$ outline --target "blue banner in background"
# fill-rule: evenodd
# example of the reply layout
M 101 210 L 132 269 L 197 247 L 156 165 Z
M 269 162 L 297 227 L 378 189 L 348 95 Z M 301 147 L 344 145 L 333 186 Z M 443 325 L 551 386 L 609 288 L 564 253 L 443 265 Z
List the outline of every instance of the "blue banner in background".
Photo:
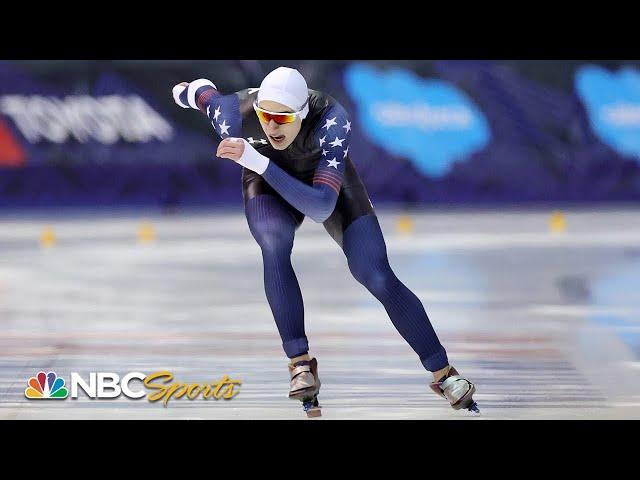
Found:
M 640 163 L 640 71 L 632 67 L 624 68 L 616 72 L 610 72 L 601 67 L 593 65 L 585 65 L 577 72 L 575 80 L 575 87 L 588 112 L 590 121 L 595 132 L 601 140 L 623 155 L 631 155 Z
M 72 90 L 77 87 L 77 79 L 71 78 L 66 88 L 52 86 L 47 82 L 20 71 L 7 62 L 0 62 L 0 165 L 35 165 L 55 162 L 88 164 L 93 163 L 173 163 L 194 160 L 199 155 L 211 155 L 213 143 L 176 125 L 149 94 L 120 75 L 110 72 L 101 72 L 94 80 L 83 84 L 80 92 Z
M 358 62 L 347 67 L 344 73 L 346 91 L 355 102 L 358 120 L 368 138 L 391 154 L 408 158 L 422 174 L 434 177 L 441 177 L 448 173 L 454 161 L 463 161 L 472 153 L 486 146 L 490 138 L 490 131 L 484 116 L 467 95 L 450 83 L 434 79 L 423 79 L 406 69 L 394 69 L 384 72 Z
M 443 204 L 492 205 L 533 202 L 603 202 L 640 200 L 640 62 L 496 61 L 355 61 L 286 61 L 286 65 L 301 70 L 311 88 L 324 91 L 343 104 L 353 119 L 350 155 L 376 206 L 389 202 L 423 207 Z M 177 82 L 209 77 L 225 94 L 255 86 L 279 61 L 157 61 L 0 61 L 0 208 L 77 206 L 81 207 L 142 206 L 167 207 L 216 205 L 242 209 L 241 168 L 233 162 L 214 157 L 219 139 L 206 119 L 197 112 L 176 107 L 170 91 Z

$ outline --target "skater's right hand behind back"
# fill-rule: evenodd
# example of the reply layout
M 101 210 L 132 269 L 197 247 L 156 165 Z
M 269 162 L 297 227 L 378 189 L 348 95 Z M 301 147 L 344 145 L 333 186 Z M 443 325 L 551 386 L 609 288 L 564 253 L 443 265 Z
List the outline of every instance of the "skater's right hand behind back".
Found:
M 216 90 L 217 88 L 215 84 L 209 80 L 204 78 L 200 78 L 189 82 L 182 82 L 174 86 L 172 90 L 174 101 L 183 108 L 192 108 L 197 109 L 195 94 L 203 87 L 207 87 Z

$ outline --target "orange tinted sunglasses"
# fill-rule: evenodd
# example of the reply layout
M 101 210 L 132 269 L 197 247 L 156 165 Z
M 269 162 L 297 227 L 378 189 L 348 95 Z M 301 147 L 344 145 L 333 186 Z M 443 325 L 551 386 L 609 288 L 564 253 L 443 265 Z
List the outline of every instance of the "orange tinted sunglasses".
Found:
M 296 112 L 272 112 L 258 107 L 257 103 L 254 103 L 253 106 L 256 113 L 259 119 L 264 122 L 268 123 L 272 120 L 279 124 L 286 124 L 293 123 L 303 110 L 304 108 Z
M 268 123 L 272 120 L 279 124 L 286 124 L 293 123 L 296 119 L 297 114 L 293 113 L 279 113 L 271 112 L 256 108 L 256 113 L 259 119 L 265 123 Z

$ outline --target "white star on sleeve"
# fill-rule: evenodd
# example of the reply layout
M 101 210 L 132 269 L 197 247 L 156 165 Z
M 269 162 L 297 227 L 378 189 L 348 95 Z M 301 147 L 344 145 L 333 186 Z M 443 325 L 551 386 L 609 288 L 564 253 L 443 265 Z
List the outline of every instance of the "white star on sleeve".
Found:
M 348 133 L 351 129 L 351 122 L 347 120 L 346 124 L 342 127 L 346 129 L 346 132 L 344 133 Z
M 222 124 L 218 124 L 220 128 L 221 132 L 219 133 L 222 135 L 229 135 L 228 130 L 230 127 L 230 125 L 226 125 L 226 119 L 225 121 L 224 119 Z
M 327 132 L 332 125 L 337 125 L 337 122 L 335 121 L 337 117 L 333 117 L 332 119 L 328 119 L 326 120 L 326 124 L 322 127 L 325 128 L 327 129 Z
M 334 147 L 337 146 L 338 146 L 342 147 L 342 143 L 346 140 L 344 139 L 339 139 L 337 136 L 333 142 L 330 142 L 330 145 Z
M 347 147 L 344 151 L 343 159 L 344 157 L 345 159 L 348 153 L 349 147 Z
M 332 160 L 328 160 L 327 159 L 328 163 L 327 167 L 333 167 L 337 169 L 338 168 L 337 165 L 339 165 L 341 162 L 336 161 L 336 157 L 335 156 Z
M 325 143 L 326 139 L 326 134 L 324 137 L 320 138 L 320 146 L 321 146 Z
M 260 139 L 260 143 L 263 144 L 267 144 L 267 143 L 266 139 Z
M 257 140 L 254 140 L 253 137 L 248 137 L 247 140 L 250 144 L 254 144 L 252 143 L 257 142 Z
M 322 156 L 327 156 L 325 155 L 329 152 L 327 150 L 323 149 L 322 152 Z
M 221 114 L 220 106 L 219 106 L 215 109 L 214 113 L 214 117 L 213 120 L 216 121 L 217 121 L 218 116 Z

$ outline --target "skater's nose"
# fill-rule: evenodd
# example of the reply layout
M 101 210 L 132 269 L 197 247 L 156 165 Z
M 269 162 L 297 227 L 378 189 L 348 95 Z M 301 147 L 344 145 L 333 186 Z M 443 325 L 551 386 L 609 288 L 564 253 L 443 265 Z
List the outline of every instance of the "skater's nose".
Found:
M 271 132 L 275 132 L 278 129 L 279 125 L 279 124 L 272 119 L 271 119 L 268 125 L 271 131 Z

